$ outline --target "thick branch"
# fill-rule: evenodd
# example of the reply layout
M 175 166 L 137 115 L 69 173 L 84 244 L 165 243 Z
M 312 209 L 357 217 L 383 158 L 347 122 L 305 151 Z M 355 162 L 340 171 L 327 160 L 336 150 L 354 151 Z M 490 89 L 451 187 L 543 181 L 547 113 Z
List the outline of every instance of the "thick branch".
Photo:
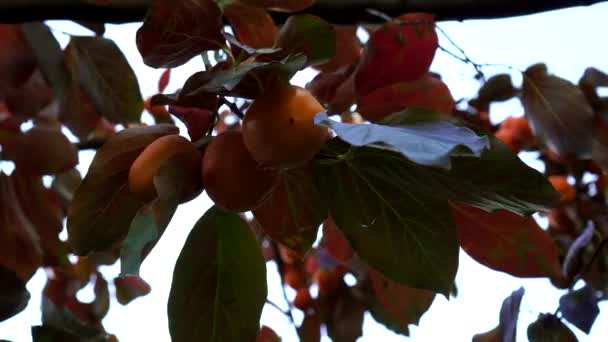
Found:
M 530 14 L 569 7 L 590 5 L 607 0 L 563 0 L 541 1 L 519 0 L 317 0 L 316 4 L 302 12 L 314 14 L 336 24 L 371 23 L 383 22 L 381 18 L 367 13 L 367 8 L 373 8 L 394 17 L 407 12 L 428 12 L 435 13 L 439 21 L 452 20 L 481 19 L 499 18 Z M 119 23 L 141 21 L 151 0 L 111 0 L 109 5 L 95 5 L 95 1 L 75 0 L 0 0 L 0 22 L 13 23 L 58 19 L 81 20 L 100 22 Z M 273 12 L 273 16 L 277 23 L 283 23 L 290 14 Z M 97 1 L 101 4 L 105 1 Z

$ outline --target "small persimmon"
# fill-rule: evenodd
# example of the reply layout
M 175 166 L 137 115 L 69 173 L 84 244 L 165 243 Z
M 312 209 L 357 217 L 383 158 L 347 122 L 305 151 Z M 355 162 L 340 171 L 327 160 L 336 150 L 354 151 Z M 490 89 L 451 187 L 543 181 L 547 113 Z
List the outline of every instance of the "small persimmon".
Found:
M 236 212 L 244 212 L 256 208 L 269 194 L 277 180 L 277 173 L 262 168 L 253 158 L 245 146 L 242 133 L 235 130 L 228 130 L 212 139 L 206 150 L 202 166 L 202 174 L 205 181 L 205 188 L 208 195 L 219 207 Z
M 548 179 L 556 190 L 561 194 L 560 203 L 569 203 L 573 201 L 576 197 L 576 190 L 574 186 L 568 183 L 566 176 L 558 175 L 550 176 L 549 175 Z
M 184 190 L 180 197 L 180 201 L 183 202 L 190 200 L 200 192 L 202 182 L 200 179 L 200 165 L 202 158 L 201 154 L 193 144 L 188 139 L 176 134 L 172 134 L 159 138 L 146 147 L 134 161 L 129 171 L 128 181 L 130 191 L 137 197 L 143 201 L 148 202 L 154 199 L 157 195 L 153 180 L 163 163 L 169 159 L 180 154 L 184 154 L 186 158 L 180 160 L 188 161 L 182 167 L 189 176 L 198 181 L 188 182 L 194 186 Z
M 328 129 L 315 125 L 313 121 L 315 114 L 326 111 L 323 107 L 308 90 L 297 86 L 280 84 L 269 87 L 264 93 L 254 100 L 246 114 L 243 123 L 243 137 L 247 148 L 255 160 L 263 165 L 278 168 L 289 168 L 299 166 L 312 159 L 326 139 Z

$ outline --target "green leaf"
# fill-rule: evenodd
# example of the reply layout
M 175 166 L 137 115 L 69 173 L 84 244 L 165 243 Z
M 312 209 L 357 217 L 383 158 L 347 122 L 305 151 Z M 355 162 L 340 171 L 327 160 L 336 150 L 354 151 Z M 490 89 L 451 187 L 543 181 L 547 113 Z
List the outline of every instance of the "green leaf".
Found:
M 154 126 L 133 128 L 125 130 L 113 136 L 98 150 L 86 176 L 74 195 L 69 212 L 67 223 L 67 227 L 70 243 L 77 255 L 84 255 L 93 251 L 99 251 L 107 249 L 124 238 L 128 231 L 131 221 L 143 203 L 130 193 L 128 185 L 128 174 L 132 163 L 146 146 L 161 136 L 178 133 L 177 127 L 170 125 L 156 125 Z
M 306 67 L 306 60 L 305 56 L 301 54 L 297 54 L 285 58 L 279 61 L 260 62 L 242 63 L 224 70 L 214 70 L 199 72 L 192 75 L 185 83 L 178 97 L 191 97 L 204 93 L 215 93 L 226 96 L 233 96 L 253 99 L 264 90 L 262 89 L 273 80 L 280 79 L 287 81 L 298 71 Z
M 261 312 L 267 296 L 265 263 L 259 246 L 253 233 L 245 222 L 236 214 L 226 212 L 214 206 L 197 222 L 190 234 L 180 254 L 175 267 L 168 306 L 169 328 L 173 342 L 236 341 L 254 341 L 258 332 Z
M 335 222 L 342 230 L 359 256 L 388 278 L 406 286 L 438 292 L 448 296 L 458 267 L 458 243 L 456 229 L 451 220 L 446 194 L 439 183 L 429 175 L 429 168 L 420 167 L 394 152 L 367 147 L 351 148 L 335 139 L 324 147 L 321 153 L 324 159 L 318 158 L 316 168 L 317 181 Z
M 98 112 L 112 122 L 121 123 L 138 122 L 143 108 L 143 103 L 137 78 L 124 55 L 117 45 L 111 40 L 100 37 L 72 37 L 70 43 L 66 49 L 68 61 L 74 64 L 80 83 L 84 90 L 91 99 Z
M 330 60 L 335 55 L 336 43 L 336 32 L 331 24 L 316 16 L 308 14 L 292 15 L 283 25 L 278 37 L 277 46 L 283 49 L 283 53 L 290 54 L 302 53 L 307 56 L 307 65 L 316 65 Z

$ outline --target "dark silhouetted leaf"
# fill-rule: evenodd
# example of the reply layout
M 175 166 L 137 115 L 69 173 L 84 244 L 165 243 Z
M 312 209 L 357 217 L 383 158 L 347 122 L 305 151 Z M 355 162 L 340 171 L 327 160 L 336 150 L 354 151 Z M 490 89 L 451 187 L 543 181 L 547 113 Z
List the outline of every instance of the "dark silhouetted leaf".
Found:
M 321 326 L 322 322 L 318 314 L 312 314 L 305 316 L 303 322 L 297 330 L 301 342 L 320 342 L 321 338 Z
M 147 127 L 133 128 L 125 130 L 112 137 L 98 150 L 86 176 L 74 196 L 68 217 L 67 226 L 70 243 L 78 255 L 85 255 L 89 252 L 103 250 L 108 248 L 126 236 L 131 222 L 137 211 L 143 204 L 130 193 L 128 185 L 128 173 L 132 163 L 146 146 L 161 136 L 178 133 L 177 127 L 169 125 L 158 125 Z
M 137 45 L 145 64 L 155 68 L 180 66 L 204 51 L 221 49 L 225 44 L 221 34 L 222 26 L 222 13 L 214 0 L 153 0 L 150 5 L 148 13 L 142 26 L 137 33 Z
M 418 324 L 421 317 L 430 307 L 435 297 L 435 293 L 429 291 L 412 288 L 401 285 L 383 276 L 376 271 L 370 268 L 370 277 L 374 290 L 379 301 L 386 311 L 392 318 L 392 324 L 396 324 L 401 327 L 403 331 L 407 331 L 410 324 Z
M 354 146 L 370 146 L 378 148 L 386 148 L 398 151 L 411 160 L 423 165 L 437 166 L 450 169 L 450 154 L 458 145 L 464 145 L 471 149 L 475 155 L 479 156 L 483 150 L 489 146 L 488 138 L 484 136 L 479 136 L 473 131 L 465 127 L 460 127 L 444 121 L 427 122 L 406 126 L 389 126 L 377 124 L 352 124 L 342 123 L 330 120 L 325 113 L 318 113 L 314 120 L 315 124 L 322 125 L 333 129 L 340 138 Z
M 29 219 L 19 200 L 13 176 L 9 177 L 0 171 L 0 264 L 16 273 L 23 281 L 28 281 L 42 262 L 42 249 L 40 245 L 40 237 L 35 227 Z
M 0 61 L 0 101 L 3 101 L 8 94 L 13 91 L 14 88 L 18 87 L 29 78 L 36 66 L 36 60 L 35 55 L 29 45 L 20 26 L 18 25 L 0 24 L 0 50 L 3 51 Z
M 545 64 L 538 64 L 528 68 L 524 74 L 522 101 L 526 116 L 536 136 L 544 140 L 548 147 L 554 150 L 561 156 L 583 159 L 591 157 L 593 134 L 592 136 L 593 111 L 580 88 L 568 81 L 548 73 Z
M 541 229 L 532 217 L 523 217 L 507 211 L 488 212 L 475 207 L 455 203 L 451 203 L 454 221 L 458 227 L 460 244 L 465 251 L 478 262 L 495 270 L 502 271 L 517 277 L 561 277 L 561 272 L 557 247 L 551 237 Z
M 53 189 L 67 201 L 69 202 L 72 200 L 75 193 L 82 181 L 82 178 L 79 171 L 76 169 L 72 169 L 63 173 L 55 175 L 51 187 Z
M 53 92 L 40 71 L 36 70 L 31 74 L 30 78 L 19 87 L 10 92 L 5 100 L 7 108 L 12 114 L 23 117 L 29 118 L 37 116 L 44 107 L 50 104 L 53 99 Z
M 584 332 L 588 334 L 590 332 L 594 322 L 599 314 L 598 299 L 596 296 L 595 292 L 590 286 L 584 286 L 583 288 L 569 292 L 562 296 L 559 301 L 559 307 L 565 319 Z
M 282 27 L 278 37 L 277 46 L 282 49 L 281 54 L 286 54 L 290 55 L 302 53 L 307 57 L 307 65 L 314 65 L 329 61 L 335 55 L 336 43 L 336 34 L 333 26 L 322 19 L 313 15 L 303 14 L 289 17 Z
M 562 272 L 567 279 L 572 279 L 579 271 L 581 266 L 581 261 L 580 257 L 585 250 L 590 244 L 592 240 L 594 233 L 594 229 L 593 225 L 589 225 L 575 240 L 570 246 L 567 252 L 562 265 Z
M 26 308 L 30 298 L 30 295 L 25 286 L 25 282 L 17 276 L 17 274 L 1 265 L 0 266 L 0 322 L 4 321 L 9 318 L 17 314 Z
M 435 54 L 438 44 L 434 26 L 434 15 L 425 13 L 409 13 L 399 17 L 394 21 L 388 22 L 371 34 L 363 52 L 361 62 L 356 74 L 355 83 L 356 92 L 358 96 L 363 96 L 374 90 L 391 84 L 415 80 L 427 73 Z
M 417 80 L 392 84 L 372 91 L 357 100 L 357 111 L 366 119 L 372 121 L 378 121 L 390 114 L 395 113 L 406 108 L 424 108 L 429 110 L 433 110 L 439 113 L 450 114 L 454 108 L 455 102 L 447 86 L 439 79 L 428 74 Z
M 31 331 L 33 342 L 85 342 L 85 340 L 69 332 L 47 325 L 41 326 L 32 326 Z
M 514 87 L 511 78 L 510 74 L 498 74 L 491 77 L 483 84 L 479 90 L 476 98 L 469 101 L 470 104 L 480 110 L 488 110 L 491 102 L 498 101 L 505 101 L 515 96 L 518 90 Z
M 168 306 L 169 329 L 174 342 L 203 341 L 253 341 L 258 333 L 260 316 L 267 296 L 265 263 L 257 240 L 247 224 L 236 214 L 225 212 L 213 206 L 196 224 L 190 234 L 180 254 L 175 267 Z
M 341 291 L 337 297 L 331 301 L 331 312 L 328 321 L 326 322 L 328 335 L 334 342 L 355 342 L 363 333 L 362 329 L 364 314 L 366 310 L 366 306 L 353 297 L 349 291 Z
M 446 194 L 435 190 L 441 187 L 429 174 L 429 170 L 409 162 L 399 154 L 384 149 L 349 147 L 334 139 L 333 143 L 327 144 L 317 158 L 316 179 L 325 201 L 329 205 L 331 216 L 344 233 L 359 256 L 387 277 L 406 286 L 430 290 L 448 295 L 452 287 L 458 263 L 458 247 L 456 231 L 450 217 Z
M 36 175 L 55 174 L 64 172 L 76 166 L 78 162 L 78 150 L 59 129 L 50 127 L 39 126 L 35 126 L 15 140 L 14 144 L 7 146 L 4 152 L 6 157 L 15 161 L 17 167 L 25 170 Z
M 213 112 L 207 109 L 196 108 L 192 107 L 185 107 L 173 105 L 169 107 L 169 112 L 174 115 L 186 125 L 191 141 L 196 141 L 202 138 L 208 131 L 212 122 L 213 116 Z
M 121 123 L 138 122 L 143 108 L 143 103 L 137 78 L 124 55 L 115 43 L 111 40 L 100 37 L 72 37 L 70 43 L 66 49 L 67 59 L 72 64 L 71 68 L 77 70 L 77 77 L 83 89 L 90 98 L 95 107 L 100 114 L 112 122 Z
M 120 304 L 125 305 L 129 303 L 135 299 L 139 297 L 144 296 L 150 293 L 151 289 L 150 285 L 144 280 L 138 276 L 134 276 L 130 276 L 120 277 L 114 279 L 114 283 L 116 290 L 116 299 Z
M 340 113 L 346 110 L 354 103 L 355 97 L 353 80 L 354 80 L 353 72 L 356 66 L 357 65 L 345 66 L 331 72 L 321 72 L 311 81 L 305 87 L 314 95 L 316 99 L 326 107 L 330 113 Z
M 289 170 L 281 173 L 278 184 L 263 203 L 253 211 L 254 218 L 259 222 L 265 233 L 275 241 L 281 243 L 302 256 L 308 251 L 316 239 L 319 226 L 327 216 L 327 207 L 325 207 L 321 198 L 321 194 L 314 183 L 312 166 L 306 166 L 301 168 Z
M 540 314 L 537 320 L 528 326 L 527 332 L 527 336 L 530 342 L 577 342 L 578 340 L 572 331 L 557 318 L 550 314 Z
M 273 20 L 266 10 L 261 7 L 253 6 L 237 1 L 233 1 L 224 8 L 224 15 L 233 28 L 239 41 L 248 46 L 255 48 L 264 48 L 273 46 L 278 32 Z

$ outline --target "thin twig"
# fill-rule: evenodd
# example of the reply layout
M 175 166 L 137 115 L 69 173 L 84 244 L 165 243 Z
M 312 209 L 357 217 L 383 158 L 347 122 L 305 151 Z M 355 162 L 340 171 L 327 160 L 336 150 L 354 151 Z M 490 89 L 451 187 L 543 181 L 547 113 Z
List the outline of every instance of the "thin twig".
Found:
M 279 305 L 268 299 L 266 300 L 266 304 L 268 304 L 276 309 L 285 315 L 289 318 L 290 314 L 290 312 L 283 310 Z
M 285 288 L 285 280 L 283 276 L 285 267 L 285 264 L 281 258 L 278 246 L 276 242 L 270 241 L 272 248 L 273 248 L 274 260 L 277 265 L 277 267 L 281 282 L 281 286 L 283 297 L 288 306 L 288 310 L 285 312 L 291 323 L 295 328 L 297 334 L 297 329 L 295 323 L 295 321 L 291 312 L 291 305 L 286 293 Z
M 244 117 L 244 115 L 240 109 L 235 103 L 228 101 L 225 97 L 221 96 L 219 98 L 220 107 L 222 104 L 228 106 L 230 110 L 242 120 Z

